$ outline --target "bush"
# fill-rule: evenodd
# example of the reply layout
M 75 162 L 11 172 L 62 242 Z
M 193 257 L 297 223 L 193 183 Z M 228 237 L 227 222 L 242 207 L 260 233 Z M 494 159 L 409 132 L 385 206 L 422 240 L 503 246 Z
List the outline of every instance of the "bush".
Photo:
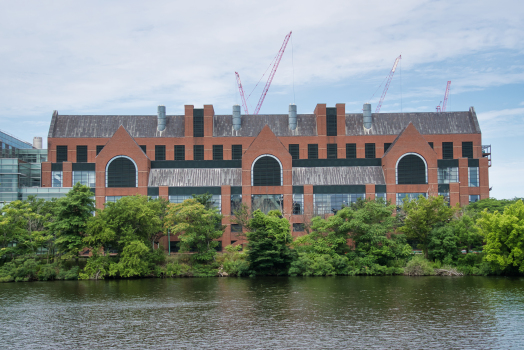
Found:
M 415 276 L 421 276 L 434 275 L 434 270 L 431 263 L 427 260 L 422 257 L 417 255 L 412 258 L 407 264 L 404 270 L 404 275 Z

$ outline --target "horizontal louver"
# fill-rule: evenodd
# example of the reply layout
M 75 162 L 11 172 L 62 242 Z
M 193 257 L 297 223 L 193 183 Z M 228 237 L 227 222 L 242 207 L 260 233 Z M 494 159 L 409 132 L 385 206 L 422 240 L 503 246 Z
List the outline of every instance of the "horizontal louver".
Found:
M 232 159 L 235 160 L 242 159 L 242 145 L 232 145 Z
M 426 175 L 425 164 L 423 160 L 419 157 L 415 155 L 406 155 L 399 161 L 397 169 L 398 179 L 398 184 L 426 184 Z
M 109 164 L 107 172 L 107 187 L 136 187 L 136 169 L 132 161 L 126 158 L 121 157 L 116 159 L 115 159 Z
M 308 144 L 308 159 L 318 159 L 318 144 Z
M 56 160 L 58 163 L 62 162 L 66 162 L 68 159 L 67 155 L 68 149 L 68 147 L 66 146 L 57 146 L 56 149 Z
M 257 160 L 253 167 L 253 186 L 281 186 L 281 170 L 279 162 L 275 158 L 267 156 L 263 156 Z
M 194 152 L 193 159 L 196 160 L 204 160 L 204 146 L 202 145 L 194 145 L 193 148 L 193 154 Z
M 204 135 L 204 122 L 203 109 L 194 109 L 193 112 L 193 137 L 203 137 Z
M 175 156 L 174 160 L 181 160 L 181 161 L 185 160 L 185 146 L 183 145 L 175 145 L 174 148 Z
M 291 155 L 293 160 L 294 159 L 299 159 L 299 145 L 297 144 L 290 144 L 289 147 L 289 152 Z
M 336 108 L 326 108 L 326 126 L 327 136 L 337 136 L 337 121 Z
M 366 143 L 365 146 L 365 158 L 375 158 L 375 144 L 373 143 Z
M 349 143 L 347 144 L 346 145 L 346 159 L 351 159 L 356 158 L 356 144 L 354 143 Z
M 462 142 L 462 157 L 471 158 L 473 158 L 473 142 Z
M 327 144 L 327 158 L 330 159 L 336 159 L 337 157 L 337 144 Z
M 164 145 L 155 145 L 155 160 L 165 160 L 166 158 L 166 146 Z
M 213 160 L 223 160 L 223 145 L 213 145 Z
M 453 142 L 444 142 L 443 141 L 442 146 L 443 159 L 454 159 L 453 150 Z
M 76 151 L 77 153 L 76 158 L 77 158 L 76 162 L 79 163 L 83 163 L 87 162 L 87 156 L 88 158 L 87 151 L 87 146 L 76 146 Z

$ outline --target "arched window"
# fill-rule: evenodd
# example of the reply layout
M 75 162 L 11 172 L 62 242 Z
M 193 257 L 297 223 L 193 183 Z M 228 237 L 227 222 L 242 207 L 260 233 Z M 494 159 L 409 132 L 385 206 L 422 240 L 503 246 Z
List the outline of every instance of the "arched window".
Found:
M 404 155 L 398 160 L 397 165 L 397 184 L 427 184 L 427 166 L 424 158 L 419 155 L 415 153 L 409 153 Z
M 131 158 L 124 156 L 117 156 L 108 163 L 106 167 L 106 187 L 137 187 L 137 183 L 138 181 L 136 164 L 134 162 Z
M 252 186 L 282 186 L 282 169 L 280 161 L 275 157 L 271 155 L 262 155 L 257 158 L 253 163 L 252 168 Z

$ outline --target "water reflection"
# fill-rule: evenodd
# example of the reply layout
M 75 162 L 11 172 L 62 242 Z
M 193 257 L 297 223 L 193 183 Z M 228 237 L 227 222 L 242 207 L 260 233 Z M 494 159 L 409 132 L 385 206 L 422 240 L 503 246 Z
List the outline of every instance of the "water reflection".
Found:
M 47 282 L 0 284 L 0 306 L 2 313 L 0 324 L 0 337 L 12 348 L 30 348 L 45 349 L 68 348 L 88 349 L 93 348 L 226 348 L 230 349 L 263 348 L 507 348 L 524 342 L 520 330 L 524 324 L 524 279 L 469 277 L 457 278 L 392 276 L 388 277 L 250 278 L 164 279 L 113 281 Z

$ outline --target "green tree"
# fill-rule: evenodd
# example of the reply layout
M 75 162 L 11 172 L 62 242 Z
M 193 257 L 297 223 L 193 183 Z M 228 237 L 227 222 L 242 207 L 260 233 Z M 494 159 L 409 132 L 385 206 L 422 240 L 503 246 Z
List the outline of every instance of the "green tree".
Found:
M 438 260 L 446 264 L 452 264 L 458 259 L 460 252 L 460 244 L 459 239 L 451 225 L 445 225 L 443 226 L 438 226 L 431 231 L 428 246 L 428 251 L 431 258 L 435 260 Z
M 274 210 L 269 212 L 267 215 L 259 210 L 255 210 L 249 224 L 251 231 L 247 233 L 248 243 L 247 261 L 250 263 L 251 275 L 278 275 L 287 274 L 291 263 L 293 261 L 295 253 L 288 247 L 292 241 L 290 230 L 290 225 L 287 219 L 283 218 L 281 212 Z
M 428 247 L 430 240 L 431 232 L 435 227 L 443 225 L 451 221 L 458 208 L 449 207 L 442 196 L 431 197 L 428 199 L 420 195 L 418 199 L 408 200 L 404 201 L 402 208 L 406 216 L 403 225 L 398 230 L 406 234 L 406 238 L 417 240 L 424 253 L 425 258 L 429 259 Z
M 490 263 L 492 271 L 499 273 L 513 273 L 517 272 L 524 273 L 524 205 L 521 199 L 516 202 L 506 207 L 502 213 L 498 211 L 490 213 L 485 209 L 477 223 L 482 229 L 485 239 L 484 254 L 485 252 L 485 260 Z
M 465 249 L 467 254 L 473 249 L 482 250 L 482 241 L 483 237 L 476 223 L 475 219 L 471 216 L 469 211 L 465 211 L 458 219 L 452 222 L 453 231 L 455 235 L 458 239 L 460 243 L 460 250 Z
M 48 227 L 52 234 L 56 236 L 55 244 L 59 252 L 63 253 L 65 258 L 75 257 L 78 258 L 78 254 L 85 245 L 83 240 L 86 235 L 87 225 L 88 221 L 92 218 L 95 211 L 95 203 L 94 196 L 89 187 L 77 183 L 65 196 L 57 200 L 54 212 L 54 221 L 50 222 Z
M 180 252 L 184 252 L 195 251 L 193 258 L 199 262 L 205 263 L 214 260 L 219 242 L 215 240 L 219 238 L 223 235 L 225 226 L 221 225 L 222 216 L 216 209 L 212 208 L 208 209 L 196 199 L 190 198 L 181 203 L 169 205 L 167 214 L 164 221 L 164 231 L 170 230 L 172 234 L 179 234 L 180 244 Z

